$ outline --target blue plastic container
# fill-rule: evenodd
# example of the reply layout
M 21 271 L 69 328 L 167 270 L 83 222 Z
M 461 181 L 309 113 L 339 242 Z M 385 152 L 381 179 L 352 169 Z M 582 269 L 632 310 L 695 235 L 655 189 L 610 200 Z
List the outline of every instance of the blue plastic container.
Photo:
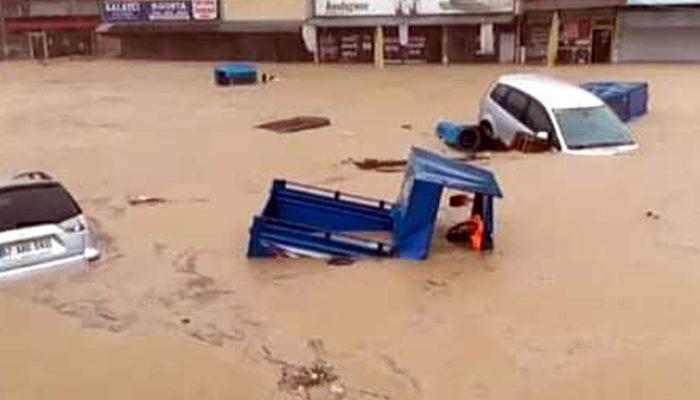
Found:
M 437 136 L 445 143 L 450 146 L 471 151 L 476 151 L 481 141 L 481 137 L 482 133 L 481 128 L 477 125 L 467 125 L 444 121 L 438 123 L 436 130 Z
M 256 65 L 249 63 L 225 63 L 227 64 L 222 64 L 216 67 L 214 71 L 214 80 L 217 85 L 255 84 L 258 80 L 258 69 Z
M 622 121 L 627 122 L 648 112 L 648 84 L 645 82 L 626 82 L 601 81 L 597 82 L 586 82 L 580 86 L 602 99 L 619 117 Z
M 443 121 L 438 124 L 436 131 L 439 138 L 448 145 L 457 146 L 459 145 L 459 138 L 462 132 L 466 127 L 465 125 L 453 123 L 451 122 Z

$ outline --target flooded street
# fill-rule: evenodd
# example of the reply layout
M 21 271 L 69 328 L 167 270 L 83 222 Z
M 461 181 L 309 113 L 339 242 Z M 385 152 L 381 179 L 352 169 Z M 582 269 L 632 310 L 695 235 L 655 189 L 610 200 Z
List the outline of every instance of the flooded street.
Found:
M 73 193 L 100 234 L 103 258 L 96 266 L 55 271 L 0 285 L 0 399 L 146 398 L 189 399 L 286 399 L 294 396 L 276 388 L 281 369 L 265 353 L 290 363 L 309 364 L 319 341 L 351 399 L 635 399 L 692 398 L 700 388 L 700 228 L 700 68 L 693 65 L 619 65 L 555 68 L 550 73 L 575 83 L 590 80 L 645 80 L 650 84 L 650 114 L 632 123 L 640 149 L 633 154 L 616 157 L 578 157 L 550 154 L 497 153 L 481 164 L 496 172 L 506 198 L 496 203 L 496 251 L 477 255 L 452 246 L 442 237 L 458 216 L 445 210 L 430 259 L 421 263 L 392 260 L 358 262 L 350 267 L 330 267 L 315 261 L 284 260 L 250 261 L 245 256 L 250 222 L 265 202 L 272 179 L 283 178 L 377 198 L 396 199 L 403 175 L 361 171 L 342 161 L 351 158 L 404 158 L 413 145 L 457 156 L 434 136 L 437 120 L 473 121 L 483 91 L 501 74 L 538 68 L 493 65 L 389 67 L 383 70 L 360 66 L 262 65 L 282 80 L 262 86 L 216 88 L 212 81 L 212 64 L 104 61 L 56 62 L 43 66 L 28 62 L 0 63 L 0 174 L 3 178 L 25 170 L 47 170 Z M 252 127 L 262 122 L 299 115 L 328 116 L 333 125 L 317 130 L 281 135 Z M 131 207 L 126 198 L 135 195 L 160 196 L 171 201 L 156 206 Z M 310 393 L 313 399 L 334 398 L 327 390 Z

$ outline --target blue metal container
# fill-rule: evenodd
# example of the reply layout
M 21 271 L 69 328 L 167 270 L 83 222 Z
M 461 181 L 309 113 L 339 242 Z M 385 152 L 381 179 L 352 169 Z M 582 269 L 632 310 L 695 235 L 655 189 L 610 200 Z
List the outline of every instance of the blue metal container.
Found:
M 628 82 L 601 81 L 597 82 L 586 82 L 580 86 L 602 99 L 619 117 L 622 121 L 627 122 L 648 112 L 648 84 L 645 82 Z
M 214 71 L 214 80 L 217 85 L 255 84 L 258 80 L 258 69 L 256 65 L 249 63 L 225 63 L 216 67 Z

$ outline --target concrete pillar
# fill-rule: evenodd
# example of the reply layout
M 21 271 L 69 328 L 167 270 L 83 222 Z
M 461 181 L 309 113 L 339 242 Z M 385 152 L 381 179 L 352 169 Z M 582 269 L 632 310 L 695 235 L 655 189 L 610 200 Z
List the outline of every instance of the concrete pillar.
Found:
M 313 58 L 314 64 L 320 64 L 321 61 L 320 56 L 320 48 L 321 48 L 319 39 L 321 36 L 320 28 L 316 27 L 315 28 L 315 48 L 313 54 Z
M 5 20 L 5 13 L 2 6 L 3 4 L 3 0 L 0 0 L 0 58 L 6 58 L 8 55 L 7 34 Z
M 49 53 L 48 42 L 47 33 L 46 31 L 42 31 L 41 34 L 43 45 L 44 54 L 44 58 L 45 60 L 49 58 Z
M 449 40 L 448 29 L 446 26 L 442 26 L 441 33 L 442 33 L 441 42 L 441 53 L 442 59 L 441 57 L 442 64 L 446 65 L 447 64 L 449 63 Z
M 374 61 L 375 67 L 380 68 L 384 68 L 385 64 L 384 55 L 384 43 L 383 30 L 381 26 L 377 26 L 375 30 L 374 41 Z
M 27 32 L 26 35 L 28 42 L 29 46 L 30 56 L 31 59 L 35 59 L 36 55 L 35 54 L 33 43 L 33 36 L 31 32 Z

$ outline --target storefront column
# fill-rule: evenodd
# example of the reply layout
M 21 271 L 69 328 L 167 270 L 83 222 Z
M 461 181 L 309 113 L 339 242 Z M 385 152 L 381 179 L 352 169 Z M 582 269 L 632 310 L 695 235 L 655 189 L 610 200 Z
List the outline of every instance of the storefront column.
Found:
M 377 26 L 375 29 L 374 40 L 374 61 L 375 67 L 380 68 L 384 68 L 385 64 L 384 55 L 384 39 L 383 30 L 381 26 Z
M 33 43 L 32 34 L 31 32 L 27 32 L 26 35 L 29 47 L 30 55 L 31 60 L 35 59 L 35 53 Z
M 442 64 L 449 64 L 449 41 L 448 28 L 445 26 L 441 26 L 441 60 Z
M 48 40 L 47 33 L 46 31 L 42 31 L 42 38 L 44 54 L 44 59 L 47 59 L 51 57 L 49 57 Z

